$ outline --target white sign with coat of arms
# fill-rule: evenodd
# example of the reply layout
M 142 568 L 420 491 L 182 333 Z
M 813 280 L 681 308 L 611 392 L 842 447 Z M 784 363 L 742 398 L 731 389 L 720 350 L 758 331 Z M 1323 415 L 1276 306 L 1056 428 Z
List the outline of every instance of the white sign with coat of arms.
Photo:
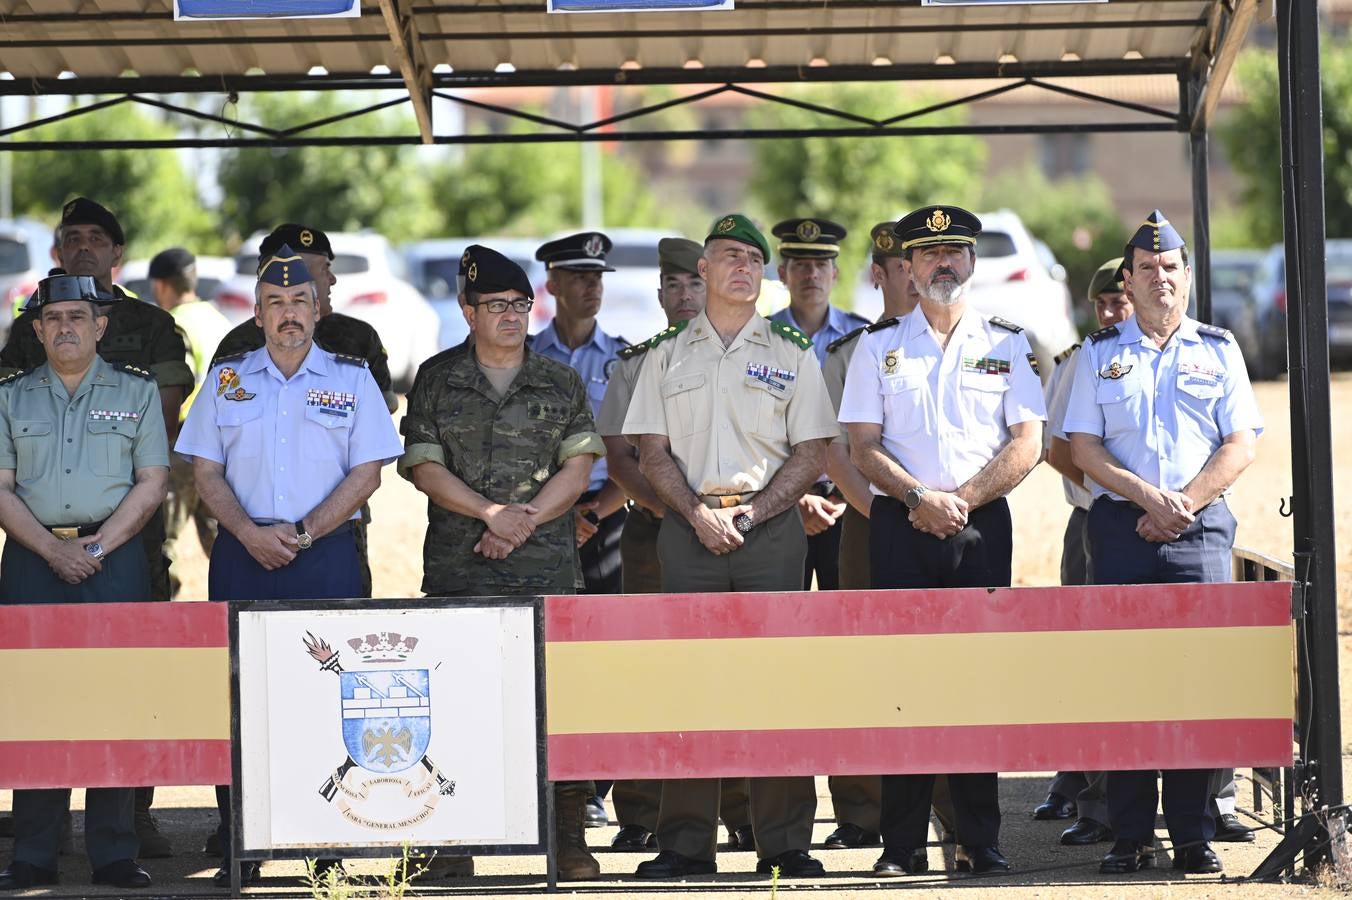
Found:
M 534 611 L 530 606 L 300 610 L 279 605 L 241 610 L 238 617 L 239 711 L 242 846 L 246 852 L 328 847 L 473 846 L 540 843 L 537 685 Z

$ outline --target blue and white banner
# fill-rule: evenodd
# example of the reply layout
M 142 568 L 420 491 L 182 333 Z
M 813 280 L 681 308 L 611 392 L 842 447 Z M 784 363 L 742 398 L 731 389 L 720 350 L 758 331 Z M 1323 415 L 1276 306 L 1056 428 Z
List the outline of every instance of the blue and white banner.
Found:
M 657 12 L 679 10 L 708 11 L 730 10 L 734 8 L 734 0 L 548 0 L 548 13 L 604 13 Z
M 360 13 L 360 0 L 174 0 L 174 16 L 175 20 L 205 19 L 222 20 L 268 18 L 327 18 L 358 17 Z

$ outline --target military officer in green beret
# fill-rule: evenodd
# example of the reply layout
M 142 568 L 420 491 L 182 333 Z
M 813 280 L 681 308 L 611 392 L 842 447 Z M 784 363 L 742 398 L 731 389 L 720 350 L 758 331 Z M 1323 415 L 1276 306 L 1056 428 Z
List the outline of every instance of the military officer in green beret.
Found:
M 610 476 L 630 500 L 630 509 L 620 539 L 624 593 L 656 593 L 662 590 L 657 538 L 665 507 L 639 469 L 637 451 L 623 436 L 623 425 L 649 342 L 643 342 L 618 351 L 619 362 L 610 377 L 596 425 L 605 443 Z M 657 298 L 670 325 L 688 321 L 705 309 L 705 284 L 697 268 L 704 249 L 698 242 L 669 236 L 658 241 L 660 283 Z M 662 785 L 658 780 L 616 781 L 612 795 L 620 827 L 611 847 L 634 851 L 656 846 L 654 834 Z M 723 779 L 719 811 L 728 828 L 731 850 L 754 850 L 754 839 L 750 825 L 748 786 L 745 779 Z
M 112 271 L 122 263 L 126 237 L 117 216 L 99 203 L 79 196 L 64 205 L 54 248 L 62 268 L 70 274 L 92 277 L 100 288 L 100 302 L 107 314 L 107 325 L 98 341 L 98 354 L 109 362 L 131 364 L 151 373 L 159 388 L 162 420 L 170 443 L 178 432 L 180 407 L 194 386 L 194 376 L 186 361 L 188 349 L 172 315 L 152 303 L 143 302 L 112 283 Z M 47 357 L 34 329 L 35 310 L 29 310 L 15 320 L 0 355 L 0 375 L 39 367 Z M 142 542 L 149 569 L 150 585 L 148 599 L 167 602 L 170 598 L 169 563 L 163 552 L 165 537 L 165 513 L 162 507 L 146 522 Z M 142 842 L 141 857 L 154 859 L 172 856 L 172 849 L 148 810 L 153 800 L 153 787 L 137 791 L 137 832 Z
M 789 326 L 764 319 L 755 310 L 769 248 L 764 235 L 743 215 L 726 215 L 714 221 L 697 267 L 706 284 L 707 309 L 691 320 L 675 324 L 650 341 L 624 425 L 624 436 L 639 446 L 641 471 L 666 509 L 658 536 L 662 589 L 669 592 L 786 591 L 800 589 L 807 541 L 796 503 L 824 469 L 824 446 L 838 431 L 810 339 Z M 665 781 L 657 824 L 659 856 L 638 866 L 638 877 L 667 879 L 714 872 L 719 790 L 717 779 Z M 751 815 L 759 859 L 756 871 L 791 876 L 820 875 L 824 868 L 808 854 L 816 800 L 812 777 L 752 778 Z
M 575 371 L 528 349 L 525 344 L 534 291 L 525 273 L 510 259 L 486 247 L 474 245 L 466 249 L 464 303 L 473 343 L 432 358 L 419 369 L 402 424 L 407 444 L 398 471 L 428 497 L 429 524 L 424 546 L 424 592 L 434 596 L 484 596 L 575 592 L 582 583 L 575 545 L 573 506 L 587 487 L 593 462 L 604 453 L 581 380 Z M 595 788 L 591 781 L 556 784 L 557 865 L 561 880 L 588 880 L 599 875 L 599 866 L 587 849 L 583 832 L 584 809 Z
M 296 223 L 285 223 L 275 228 L 259 245 L 259 266 L 272 258 L 282 246 L 289 246 L 300 256 L 315 279 L 320 318 L 315 328 L 314 341 L 321 349 L 337 354 L 364 359 L 392 414 L 398 409 L 398 399 L 393 389 L 386 351 L 375 328 L 361 319 L 332 311 L 331 290 L 338 280 L 332 271 L 332 262 L 335 257 L 329 237 L 319 229 Z M 256 318 L 251 318 L 236 326 L 221 340 L 214 353 L 212 367 L 225 358 L 253 351 L 265 345 L 264 332 Z M 371 597 L 372 581 L 368 555 L 367 528 L 370 522 L 369 504 L 363 507 L 360 521 L 352 529 L 357 546 L 362 579 L 363 596 Z
M 34 369 L 9 375 L 0 386 L 0 526 L 7 536 L 0 561 L 0 604 L 112 602 L 149 599 L 150 585 L 146 557 L 140 545 L 143 526 L 166 497 L 169 457 L 159 395 L 151 373 L 127 364 L 113 364 L 97 356 L 97 343 L 108 325 L 104 293 L 93 278 L 56 271 L 39 285 L 24 314 L 47 359 Z M 95 883 L 130 889 L 148 887 L 151 877 L 135 862 L 140 843 L 136 832 L 134 788 L 91 788 L 86 791 L 86 845 Z M 0 891 L 55 884 L 62 822 L 69 805 L 69 789 L 14 791 L 15 861 L 0 873 Z

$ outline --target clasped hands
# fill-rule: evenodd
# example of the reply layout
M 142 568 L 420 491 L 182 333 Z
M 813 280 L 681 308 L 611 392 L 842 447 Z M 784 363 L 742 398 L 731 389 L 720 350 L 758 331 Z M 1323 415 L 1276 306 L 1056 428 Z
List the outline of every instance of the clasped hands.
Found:
M 529 504 L 516 503 L 507 505 L 491 504 L 481 517 L 487 528 L 472 550 L 489 559 L 502 560 L 518 548 L 533 534 L 536 524 L 534 517 L 538 512 L 537 508 Z

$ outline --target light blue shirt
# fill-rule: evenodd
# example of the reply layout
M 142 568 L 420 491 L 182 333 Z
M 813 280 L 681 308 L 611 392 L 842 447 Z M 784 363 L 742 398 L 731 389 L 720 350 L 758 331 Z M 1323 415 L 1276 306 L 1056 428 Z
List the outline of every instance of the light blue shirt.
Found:
M 1116 333 L 1090 335 L 1080 350 L 1062 432 L 1091 434 L 1102 439 L 1105 449 L 1126 468 L 1147 483 L 1164 490 L 1181 490 L 1198 474 L 1228 435 L 1245 429 L 1261 433 L 1263 425 L 1239 347 L 1231 337 L 1201 333 L 1197 320 L 1186 317 L 1162 350 L 1144 336 L 1134 316 L 1115 327 Z M 1087 479 L 1093 495 L 1124 499 Z
M 213 366 L 184 424 L 174 450 L 184 456 L 208 459 L 225 466 L 225 479 L 248 517 L 259 521 L 298 522 L 327 498 L 355 466 L 377 460 L 383 465 L 400 457 L 403 447 L 376 382 L 363 362 L 329 353 L 313 345 L 299 369 L 287 380 L 275 365 L 265 347 Z
M 552 321 L 533 337 L 530 349 L 548 358 L 573 368 L 583 381 L 593 416 L 598 418 L 610 377 L 618 361 L 617 353 L 630 344 L 625 339 L 605 334 L 597 324 L 589 339 L 574 350 L 561 343 Z M 595 491 L 603 487 L 609 477 L 606 460 L 603 455 L 594 465 L 588 490 Z
M 828 305 L 827 317 L 821 328 L 811 336 L 814 352 L 821 366 L 825 365 L 829 345 L 837 339 L 863 326 L 871 324 L 868 320 L 853 313 L 842 310 L 832 305 Z M 787 324 L 807 335 L 806 331 L 794 318 L 791 306 L 769 315 L 770 320 Z

